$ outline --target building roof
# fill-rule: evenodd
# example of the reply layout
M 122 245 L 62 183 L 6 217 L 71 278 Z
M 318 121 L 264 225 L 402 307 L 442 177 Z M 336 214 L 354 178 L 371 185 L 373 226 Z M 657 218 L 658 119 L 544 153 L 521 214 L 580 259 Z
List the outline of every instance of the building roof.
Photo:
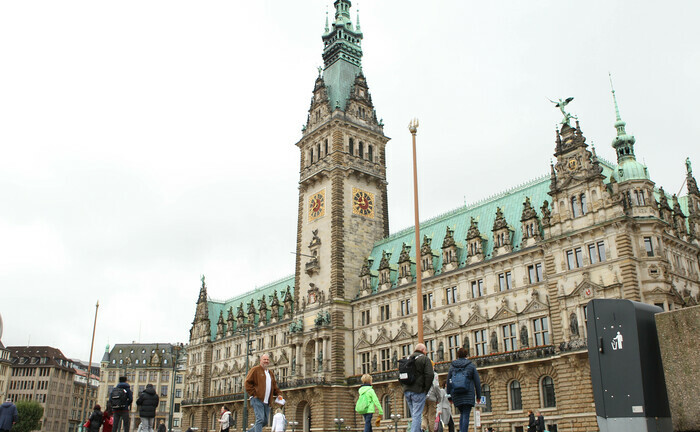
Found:
M 129 344 L 115 344 L 111 351 L 103 356 L 102 362 L 107 362 L 107 368 L 123 368 L 128 366 L 130 368 L 154 368 L 171 367 L 176 359 L 179 352 L 180 346 L 167 343 L 133 343 Z
M 73 365 L 72 361 L 65 357 L 59 349 L 47 346 L 15 346 L 7 348 L 11 353 L 13 368 L 22 367 L 54 367 L 73 372 Z

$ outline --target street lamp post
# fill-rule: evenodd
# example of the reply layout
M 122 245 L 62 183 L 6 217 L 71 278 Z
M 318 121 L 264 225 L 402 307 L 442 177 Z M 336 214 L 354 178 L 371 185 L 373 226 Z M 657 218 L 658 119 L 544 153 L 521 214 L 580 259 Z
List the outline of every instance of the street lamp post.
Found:
M 246 349 L 245 362 L 246 378 L 249 371 L 249 357 L 253 351 L 251 344 L 250 336 L 251 330 L 254 324 L 250 323 L 245 324 L 246 336 Z M 243 403 L 244 401 L 242 417 L 243 415 L 242 424 L 244 425 L 248 424 L 248 396 L 247 391 L 245 387 L 245 379 L 244 377 L 243 388 Z
M 296 427 L 300 424 L 299 423 L 298 421 L 290 421 L 289 424 L 292 428 L 292 432 L 295 432 Z
M 343 425 L 345 420 L 342 418 L 334 418 L 334 422 L 337 426 L 338 430 L 338 432 L 341 432 L 341 429 Z
M 414 199 L 415 227 L 415 241 L 416 263 L 416 293 L 417 299 L 416 303 L 417 307 L 417 335 L 419 343 L 424 343 L 423 332 L 423 314 L 422 291 L 422 273 L 421 250 L 420 236 L 419 219 L 418 191 L 417 170 L 416 145 L 416 139 L 417 129 L 419 125 L 418 119 L 412 119 L 409 124 L 409 130 L 412 135 L 413 163 Z
M 401 415 L 399 414 L 393 414 L 393 412 L 390 416 L 391 420 L 394 422 L 395 426 L 395 432 L 398 432 L 398 423 L 401 418 Z

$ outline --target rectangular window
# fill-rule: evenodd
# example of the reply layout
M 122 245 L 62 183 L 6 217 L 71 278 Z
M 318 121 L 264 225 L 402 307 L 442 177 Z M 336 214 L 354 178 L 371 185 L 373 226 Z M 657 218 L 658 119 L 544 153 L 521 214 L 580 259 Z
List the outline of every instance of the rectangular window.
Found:
M 459 335 L 452 335 L 447 338 L 448 342 L 449 356 L 449 360 L 453 360 L 457 359 L 457 351 L 459 348 Z
M 582 249 L 583 248 L 579 247 L 574 249 L 566 251 L 567 263 L 569 271 L 570 270 L 575 268 L 579 268 L 583 266 L 583 258 Z
M 484 286 L 483 279 L 478 279 L 480 280 L 472 281 L 471 284 L 471 288 L 472 298 L 476 298 L 484 295 Z
M 370 324 L 370 310 L 366 310 L 361 312 L 361 325 L 366 325 Z
M 423 309 L 424 311 L 430 309 L 432 309 L 434 305 L 433 298 L 433 293 L 425 293 L 427 294 L 423 294 Z
M 513 351 L 517 348 L 516 341 L 516 324 L 508 324 L 503 326 L 502 327 L 502 331 L 504 346 L 504 351 Z
M 166 411 L 166 401 L 163 401 L 159 402 L 159 411 L 164 412 Z
M 486 330 L 479 330 L 474 332 L 474 336 L 475 350 L 477 356 L 482 356 L 488 353 L 487 349 Z
M 598 251 L 598 257 L 600 262 L 605 262 L 606 260 L 606 250 L 604 241 L 598 241 L 596 244 Z
M 435 355 L 435 340 L 433 339 L 429 339 L 431 340 L 426 340 L 425 343 L 427 350 L 427 354 L 430 359 L 434 361 Z
M 145 381 L 147 378 L 147 372 L 145 371 L 139 371 L 138 375 L 139 381 Z
M 407 300 L 402 300 L 400 304 L 401 308 L 400 307 L 401 315 L 404 316 L 409 315 L 411 312 L 411 300 L 409 299 L 405 299 Z
M 177 398 L 181 398 L 182 396 L 182 389 L 176 389 L 175 392 L 175 397 Z
M 529 280 L 530 284 L 531 284 L 543 281 L 542 264 L 538 263 L 533 265 L 528 266 L 528 272 Z
M 457 293 L 457 288 L 455 285 L 454 287 L 446 288 L 445 292 L 446 296 L 446 304 L 452 304 L 456 303 L 457 299 L 456 297 Z
M 588 245 L 588 252 L 591 265 L 592 264 L 594 264 L 598 262 L 598 254 L 597 252 L 595 243 L 593 243 Z
M 390 309 L 389 305 L 382 305 L 384 306 L 380 306 L 380 315 L 381 321 L 385 321 L 390 319 Z
M 386 371 L 390 369 L 390 361 L 391 363 L 390 354 L 390 348 L 380 349 L 381 359 L 381 369 L 382 371 Z
M 533 322 L 535 342 L 535 346 L 549 345 L 548 325 L 548 321 L 547 317 L 543 317 L 534 320 Z
M 167 385 L 163 385 L 159 388 L 161 388 L 160 392 L 160 396 L 167 396 L 168 394 L 168 387 Z
M 576 263 L 578 268 L 583 267 L 583 258 L 582 249 L 579 247 L 574 249 L 575 259 L 576 257 Z
M 510 271 L 509 271 L 499 274 L 499 287 L 500 291 L 503 291 L 512 289 L 512 276 Z
M 410 344 L 406 344 L 401 346 L 401 352 L 402 358 L 405 358 L 411 355 L 413 351 L 412 350 L 412 345 Z
M 360 360 L 362 372 L 363 374 L 367 374 L 371 372 L 370 365 L 370 353 L 368 352 L 364 352 L 366 353 L 361 353 L 361 362 Z

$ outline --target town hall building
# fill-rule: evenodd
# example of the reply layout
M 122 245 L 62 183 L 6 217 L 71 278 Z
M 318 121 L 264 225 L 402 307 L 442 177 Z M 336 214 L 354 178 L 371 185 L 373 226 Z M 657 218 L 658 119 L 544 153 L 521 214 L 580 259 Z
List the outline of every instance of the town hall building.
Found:
M 699 303 L 700 195 L 690 162 L 679 159 L 678 170 L 686 175 L 687 196 L 670 195 L 652 181 L 646 167 L 636 159 L 635 137 L 627 133 L 612 92 L 617 115 L 611 136 L 617 162 L 604 161 L 586 142 L 582 124 L 565 111 L 566 101 L 559 101 L 564 117 L 552 143 L 555 158 L 549 174 L 489 198 L 420 223 L 421 244 L 415 244 L 414 228 L 389 233 L 386 147 L 389 141 L 377 116 L 361 65 L 363 33 L 350 19 L 350 0 L 335 0 L 335 18 L 322 35 L 324 66 L 315 82 L 308 120 L 296 144 L 301 153 L 295 274 L 225 301 L 210 300 L 203 277 L 190 334 L 181 426 L 217 431 L 219 411 L 224 403 L 231 411 L 234 430 L 247 430 L 255 415 L 244 399 L 243 381 L 247 372 L 266 353 L 286 399 L 285 414 L 296 430 L 311 431 L 362 428 L 362 419 L 354 411 L 361 374 L 372 373 L 375 390 L 385 410 L 383 426 L 394 426 L 390 414 L 401 414 L 398 429 L 405 429 L 409 415 L 396 374 L 398 359 L 411 354 L 417 342 L 416 249 L 421 253 L 424 340 L 442 383 L 458 348 L 465 347 L 479 370 L 486 403 L 481 412 L 482 425 L 521 432 L 528 409 L 541 410 L 549 424 L 572 431 L 597 430 L 586 342 L 586 305 L 592 298 L 622 298 L 658 305 L 666 311 Z

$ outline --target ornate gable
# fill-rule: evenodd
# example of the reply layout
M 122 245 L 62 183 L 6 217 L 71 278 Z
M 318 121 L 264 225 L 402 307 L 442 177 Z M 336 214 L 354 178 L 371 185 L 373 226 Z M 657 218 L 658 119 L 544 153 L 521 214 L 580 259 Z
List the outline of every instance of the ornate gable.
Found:
M 409 332 L 406 323 L 402 323 L 399 330 L 396 335 L 392 340 L 393 341 L 405 340 L 409 340 L 413 338 L 413 337 Z
M 473 303 L 471 307 L 469 319 L 468 317 L 467 321 L 463 325 L 467 326 L 478 324 L 482 324 L 487 322 L 487 318 L 483 315 L 479 306 Z
M 359 338 L 357 344 L 356 342 L 355 349 L 358 350 L 367 348 L 371 348 L 371 343 L 367 340 L 367 336 L 365 331 L 362 331 Z

